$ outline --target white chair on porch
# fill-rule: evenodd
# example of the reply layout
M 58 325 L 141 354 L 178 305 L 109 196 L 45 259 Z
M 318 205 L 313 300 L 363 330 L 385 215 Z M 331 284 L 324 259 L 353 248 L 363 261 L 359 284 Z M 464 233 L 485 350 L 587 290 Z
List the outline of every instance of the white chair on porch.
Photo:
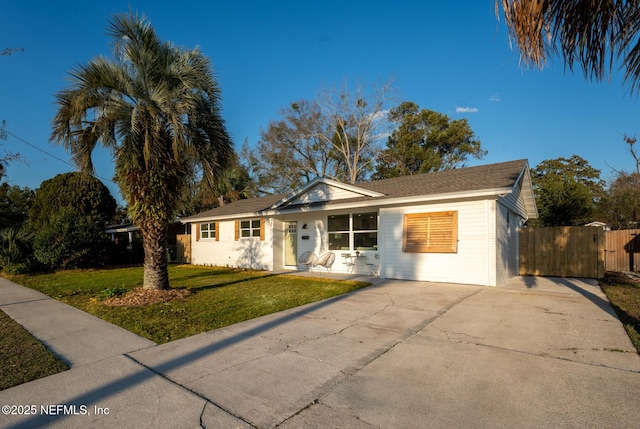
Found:
M 331 272 L 331 268 L 335 260 L 335 254 L 332 252 L 328 252 L 324 254 L 313 263 L 312 266 L 317 267 L 319 266 L 324 268 L 328 270 L 327 271 Z
M 312 268 L 318 259 L 316 255 L 312 252 L 310 251 L 306 251 L 300 255 L 298 262 L 303 265 L 306 265 L 308 272 Z
M 367 271 L 367 275 L 370 276 L 376 276 L 378 275 L 379 261 L 379 255 L 375 253 L 374 257 L 374 261 L 370 263 L 366 263 Z

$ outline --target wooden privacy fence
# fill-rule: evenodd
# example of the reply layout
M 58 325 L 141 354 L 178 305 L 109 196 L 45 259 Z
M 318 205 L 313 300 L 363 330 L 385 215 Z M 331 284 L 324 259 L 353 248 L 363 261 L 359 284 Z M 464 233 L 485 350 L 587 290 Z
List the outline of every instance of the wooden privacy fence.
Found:
M 640 229 L 631 229 L 629 230 L 605 231 L 605 253 L 606 257 L 605 262 L 606 269 L 612 271 L 640 271 Z
M 604 229 L 595 227 L 529 227 L 521 229 L 519 234 L 520 244 L 520 275 L 527 275 L 596 278 L 604 278 L 605 266 L 605 246 Z
M 182 263 L 190 263 L 191 259 L 191 234 L 177 234 L 176 237 L 176 248 L 177 262 Z

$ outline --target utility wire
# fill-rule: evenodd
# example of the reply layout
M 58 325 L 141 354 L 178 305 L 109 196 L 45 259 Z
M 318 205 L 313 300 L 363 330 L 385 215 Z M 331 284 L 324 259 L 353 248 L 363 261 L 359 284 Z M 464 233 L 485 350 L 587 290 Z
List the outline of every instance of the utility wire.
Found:
M 13 133 L 5 128 L 4 127 L 4 132 L 8 135 L 13 137 L 19 141 L 47 155 L 52 158 L 53 158 L 74 168 L 77 167 L 68 161 L 63 159 L 40 148 L 34 145 L 22 138 Z M 116 184 L 112 180 L 96 175 L 94 176 L 100 179 L 109 182 Z

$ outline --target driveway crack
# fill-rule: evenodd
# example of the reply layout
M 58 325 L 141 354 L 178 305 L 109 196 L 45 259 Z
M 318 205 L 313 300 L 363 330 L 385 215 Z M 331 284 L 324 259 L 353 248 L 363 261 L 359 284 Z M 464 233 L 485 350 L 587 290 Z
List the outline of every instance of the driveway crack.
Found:
M 205 428 L 206 426 L 203 420 L 206 407 L 210 404 L 223 411 L 229 415 L 241 421 L 254 429 L 255 426 L 240 416 L 233 413 L 233 412 L 203 396 L 199 393 L 182 384 L 178 383 L 165 375 L 157 371 L 152 367 L 148 366 L 129 355 L 125 353 L 123 356 L 128 359 L 162 378 L 170 383 L 187 391 L 204 401 L 204 405 L 199 417 L 199 426 Z

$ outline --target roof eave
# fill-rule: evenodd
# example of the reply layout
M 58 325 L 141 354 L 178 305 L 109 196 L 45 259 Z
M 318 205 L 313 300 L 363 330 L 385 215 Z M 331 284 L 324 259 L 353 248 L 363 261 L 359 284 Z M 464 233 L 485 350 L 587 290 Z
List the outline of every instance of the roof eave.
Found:
M 522 179 L 522 189 L 525 190 L 524 201 L 528 219 L 533 219 L 538 218 L 539 215 L 535 199 L 535 195 L 533 191 L 531 172 L 527 160 L 524 167 L 520 178 L 516 182 L 514 187 L 518 185 Z
M 198 223 L 206 221 L 215 221 L 233 219 L 238 219 L 253 218 L 261 216 L 261 212 L 244 212 L 246 213 L 229 214 L 225 215 L 207 216 L 194 216 L 187 218 L 181 220 L 183 224 L 194 223 Z
M 379 207 L 392 206 L 404 204 L 416 205 L 422 203 L 428 203 L 451 200 L 470 199 L 502 195 L 513 192 L 513 188 L 509 187 L 504 187 L 471 192 L 467 191 L 405 197 L 374 199 L 363 201 L 344 203 L 323 204 L 319 205 L 303 207 L 298 207 L 291 209 L 269 209 L 256 214 L 260 216 L 274 216 L 282 214 L 287 214 L 301 212 L 331 211 L 372 207 Z

